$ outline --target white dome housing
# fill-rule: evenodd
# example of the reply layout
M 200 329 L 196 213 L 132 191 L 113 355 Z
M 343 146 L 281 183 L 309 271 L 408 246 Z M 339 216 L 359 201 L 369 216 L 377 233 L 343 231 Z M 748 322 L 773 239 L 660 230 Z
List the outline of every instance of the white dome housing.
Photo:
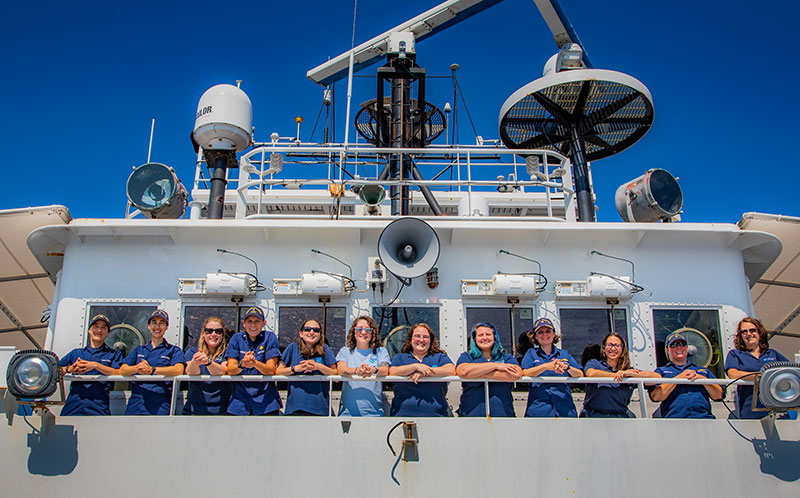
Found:
M 227 84 L 220 84 L 208 89 L 199 100 L 193 134 L 195 140 L 203 150 L 230 150 L 241 151 L 247 148 L 252 142 L 251 132 L 252 126 L 252 105 L 248 96 L 238 87 Z

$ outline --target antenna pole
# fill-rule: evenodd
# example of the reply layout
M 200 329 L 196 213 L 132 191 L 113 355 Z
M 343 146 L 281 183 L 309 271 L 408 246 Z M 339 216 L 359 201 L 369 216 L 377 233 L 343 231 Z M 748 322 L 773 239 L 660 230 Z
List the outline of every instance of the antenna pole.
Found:
M 150 163 L 152 146 L 154 127 L 155 117 L 153 117 L 151 122 L 151 126 L 149 142 L 147 158 L 147 163 Z

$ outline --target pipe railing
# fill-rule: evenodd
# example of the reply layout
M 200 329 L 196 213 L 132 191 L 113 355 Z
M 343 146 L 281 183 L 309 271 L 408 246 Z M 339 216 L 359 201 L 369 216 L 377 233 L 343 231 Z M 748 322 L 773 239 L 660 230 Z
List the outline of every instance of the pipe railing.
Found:
M 291 376 L 275 375 L 271 376 L 257 375 L 218 376 L 206 375 L 182 375 L 176 376 L 146 375 L 126 376 L 80 375 L 64 374 L 64 381 L 115 382 L 172 382 L 172 397 L 170 409 L 170 416 L 174 415 L 179 390 L 178 382 L 328 382 L 328 417 L 334 416 L 331 410 L 333 383 L 350 381 L 373 382 L 479 382 L 484 384 L 485 404 L 489 418 L 489 384 L 497 382 L 503 383 L 507 381 L 480 378 L 476 379 L 468 379 L 457 376 L 431 377 L 423 377 L 413 381 L 404 376 L 365 377 L 334 375 L 313 375 Z M 726 386 L 730 384 L 753 385 L 753 381 L 742 379 L 735 380 L 727 379 L 696 379 L 692 381 L 680 378 L 626 378 L 617 383 L 611 377 L 531 377 L 525 376 L 511 383 L 536 384 L 635 384 L 638 389 L 640 410 L 642 418 L 650 418 L 647 412 L 645 385 L 671 384 L 688 385 L 719 385 Z

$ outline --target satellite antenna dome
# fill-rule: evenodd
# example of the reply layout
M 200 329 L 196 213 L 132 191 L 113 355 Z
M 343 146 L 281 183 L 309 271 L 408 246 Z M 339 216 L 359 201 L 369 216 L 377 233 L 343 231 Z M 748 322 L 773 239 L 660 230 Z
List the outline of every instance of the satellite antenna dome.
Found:
M 212 87 L 205 92 L 199 100 L 193 134 L 193 138 L 202 149 L 240 152 L 248 147 L 252 142 L 251 132 L 252 126 L 252 105 L 248 96 L 237 86 L 226 84 L 221 84 Z

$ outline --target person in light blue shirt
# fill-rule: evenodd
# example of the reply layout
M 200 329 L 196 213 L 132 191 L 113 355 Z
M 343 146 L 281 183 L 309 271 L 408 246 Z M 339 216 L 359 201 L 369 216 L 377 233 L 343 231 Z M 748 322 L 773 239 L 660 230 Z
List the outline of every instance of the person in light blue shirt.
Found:
M 104 315 L 100 314 L 93 317 L 90 324 L 88 333 L 89 343 L 86 347 L 74 349 L 59 360 L 59 366 L 63 368 L 66 373 L 76 375 L 119 375 L 118 367 L 122 360 L 122 356 L 120 352 L 107 346 L 104 342 L 109 333 L 109 319 Z M 110 406 L 109 394 L 112 388 L 112 382 L 89 382 L 71 381 L 69 394 L 61 411 L 61 416 L 74 415 L 110 415 Z
M 769 362 L 782 361 L 788 361 L 782 354 L 769 347 L 767 330 L 757 318 L 746 317 L 737 324 L 737 333 L 734 339 L 734 349 L 728 352 L 725 362 L 726 374 L 732 379 L 743 379 L 752 380 L 755 373 L 759 372 L 762 366 Z M 759 419 L 768 415 L 770 411 L 753 411 L 752 407 L 754 387 L 750 385 L 746 386 L 739 385 L 737 389 L 736 403 L 738 419 Z M 756 406 L 760 408 L 764 407 L 760 400 L 756 399 Z
M 533 334 L 533 340 L 535 347 L 528 350 L 522 362 L 523 375 L 534 377 L 542 376 L 565 377 L 583 377 L 583 372 L 579 364 L 566 349 L 558 349 L 555 345 L 560 339 L 551 320 L 547 318 L 540 318 L 534 323 Z M 577 411 L 573 401 L 570 385 L 565 383 L 551 383 L 547 384 L 534 383 L 530 385 L 525 417 L 577 417 Z
M 205 319 L 197 347 L 189 347 L 185 352 L 187 375 L 227 375 L 227 362 L 224 356 L 227 346 L 227 342 L 225 338 L 226 330 L 223 320 L 218 317 L 212 316 Z M 205 382 L 195 381 L 188 384 L 187 400 L 183 410 L 183 415 L 221 415 L 226 413 L 231 393 L 232 383 L 228 382 Z
M 477 379 L 481 378 L 506 381 L 489 383 L 489 416 L 494 417 L 515 417 L 512 393 L 512 383 L 522 375 L 522 371 L 514 357 L 504 351 L 496 327 L 488 322 L 480 322 L 473 327 L 468 340 L 468 351 L 461 354 L 457 363 L 456 374 L 465 379 Z M 483 382 L 462 382 L 462 392 L 458 414 L 463 417 L 486 417 L 486 388 Z
M 720 400 L 724 394 L 721 385 L 713 385 L 659 384 L 649 388 L 651 401 L 661 402 L 660 411 L 661 416 L 665 418 L 715 418 L 712 413 L 709 399 Z M 707 368 L 697 366 L 688 361 L 688 343 L 686 337 L 678 332 L 673 332 L 666 338 L 666 351 L 670 361 L 666 365 L 657 368 L 655 372 L 665 378 L 680 378 L 692 381 L 696 379 L 715 378 Z
M 284 351 L 276 371 L 277 375 L 337 375 L 336 359 L 332 351 L 325 343 L 325 336 L 321 326 L 317 320 L 309 319 L 302 324 L 296 342 L 291 343 Z M 290 382 L 284 415 L 328 415 L 330 410 L 329 393 L 329 381 Z
M 264 329 L 265 321 L 263 310 L 257 306 L 252 306 L 245 311 L 242 323 L 245 330 L 237 333 L 232 336 L 225 354 L 228 375 L 274 375 L 280 353 L 277 337 L 273 332 Z M 232 415 L 278 415 L 282 404 L 274 381 L 264 382 L 235 382 L 233 388 L 227 412 Z
M 388 352 L 382 345 L 377 324 L 372 317 L 365 315 L 356 319 L 351 325 L 347 338 L 347 345 L 341 348 L 336 357 L 338 374 L 343 376 L 376 377 L 382 377 L 388 374 L 390 359 Z M 348 381 L 343 383 L 339 414 L 341 416 L 380 416 L 384 415 L 382 399 L 382 383 L 378 381 Z
M 389 370 L 390 375 L 406 376 L 414 382 L 397 382 L 394 386 L 394 396 L 390 409 L 390 415 L 398 417 L 413 416 L 449 416 L 449 406 L 446 398 L 447 382 L 416 382 L 423 377 L 439 377 L 455 375 L 455 367 L 445 352 L 439 348 L 437 339 L 431 327 L 424 323 L 418 323 L 410 328 L 400 352 L 392 360 Z
M 150 316 L 147 324 L 152 338 L 147 344 L 138 346 L 124 359 L 120 369 L 120 374 L 125 376 L 136 375 L 152 375 L 175 376 L 183 374 L 185 360 L 183 352 L 180 348 L 167 342 L 164 338 L 168 325 L 169 315 L 163 310 L 157 309 Z M 126 407 L 125 415 L 169 415 L 172 397 L 172 382 L 156 381 L 158 382 L 131 382 L 131 394 Z

